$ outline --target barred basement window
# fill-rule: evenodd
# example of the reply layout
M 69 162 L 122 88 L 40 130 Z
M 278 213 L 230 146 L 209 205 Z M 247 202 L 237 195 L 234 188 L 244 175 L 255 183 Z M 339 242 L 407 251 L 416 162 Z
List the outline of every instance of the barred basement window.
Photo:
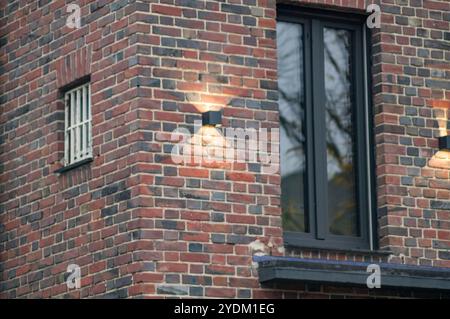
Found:
M 367 90 L 366 30 L 363 16 L 335 14 L 320 10 L 310 10 L 279 6 L 277 28 L 279 107 L 280 116 L 281 194 L 285 245 L 345 249 L 372 249 L 372 214 L 373 202 L 371 194 L 372 182 L 370 117 Z
M 64 94 L 65 104 L 65 166 L 75 164 L 84 160 L 92 158 L 92 123 L 91 112 L 90 89 L 90 83 L 86 83 L 68 91 Z

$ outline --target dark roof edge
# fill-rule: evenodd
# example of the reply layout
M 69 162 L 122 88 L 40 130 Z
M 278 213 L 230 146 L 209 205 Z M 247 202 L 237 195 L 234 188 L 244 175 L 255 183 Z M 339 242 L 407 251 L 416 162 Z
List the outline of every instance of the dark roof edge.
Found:
M 366 270 L 371 263 L 361 262 L 336 261 L 299 258 L 264 256 L 255 256 L 253 260 L 259 264 L 258 270 L 260 282 L 268 284 L 273 283 L 291 281 L 321 283 L 337 285 L 349 285 L 366 287 L 366 280 L 370 274 Z M 381 287 L 420 289 L 430 289 L 450 291 L 450 269 L 434 267 L 428 267 L 414 266 L 386 263 L 376 263 L 380 266 L 381 274 Z

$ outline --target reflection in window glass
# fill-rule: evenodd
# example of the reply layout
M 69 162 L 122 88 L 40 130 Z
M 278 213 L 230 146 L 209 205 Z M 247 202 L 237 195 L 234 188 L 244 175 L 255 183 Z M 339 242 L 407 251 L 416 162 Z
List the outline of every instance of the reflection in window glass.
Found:
M 328 181 L 328 221 L 330 233 L 337 235 L 358 236 L 358 220 L 356 200 L 353 142 L 352 111 L 351 52 L 351 31 L 331 28 L 324 28 L 324 46 L 326 114 L 327 165 Z
M 278 72 L 280 127 L 280 138 L 281 174 L 283 226 L 286 231 L 293 231 L 308 232 L 307 221 L 305 214 L 305 202 L 304 189 L 305 169 L 306 165 L 304 147 L 305 138 L 304 133 L 304 85 L 303 80 L 304 76 L 303 55 L 303 25 L 283 22 L 277 22 Z

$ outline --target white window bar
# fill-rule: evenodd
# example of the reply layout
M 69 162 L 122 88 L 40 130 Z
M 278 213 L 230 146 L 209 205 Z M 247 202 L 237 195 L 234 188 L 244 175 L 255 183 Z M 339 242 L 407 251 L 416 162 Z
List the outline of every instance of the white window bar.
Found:
M 90 157 L 94 156 L 92 154 L 92 115 L 91 98 L 91 94 L 90 85 L 88 85 L 87 88 L 88 93 L 87 94 L 87 105 L 88 127 L 87 142 L 88 140 L 87 146 L 88 152 L 88 156 Z
M 75 92 L 73 91 L 71 92 L 70 93 L 71 103 L 70 107 L 71 111 L 71 118 L 70 127 L 69 129 L 71 138 L 70 149 L 70 157 L 69 164 L 75 163 L 75 159 L 74 146 L 76 142 L 75 132 L 74 131 L 76 114 L 74 113 L 76 112 L 75 107 Z
M 74 93 L 76 96 L 76 124 L 77 124 L 75 128 L 76 133 L 75 152 L 75 161 L 77 161 L 80 159 L 81 143 L 81 132 L 80 128 L 81 118 L 81 112 L 82 108 L 81 99 L 81 94 L 80 90 L 76 90 Z
M 66 163 L 64 164 L 67 164 L 67 159 L 69 158 L 70 140 L 70 132 L 68 129 L 69 125 L 68 124 L 70 121 L 70 97 L 66 93 L 65 98 L 65 126 L 64 145 L 65 153 L 64 158 Z
M 85 159 L 92 157 L 92 131 L 91 122 L 92 118 L 90 113 L 91 109 L 90 104 L 90 85 L 88 83 L 71 90 L 65 93 L 65 101 L 66 105 L 65 110 L 65 165 L 70 165 Z

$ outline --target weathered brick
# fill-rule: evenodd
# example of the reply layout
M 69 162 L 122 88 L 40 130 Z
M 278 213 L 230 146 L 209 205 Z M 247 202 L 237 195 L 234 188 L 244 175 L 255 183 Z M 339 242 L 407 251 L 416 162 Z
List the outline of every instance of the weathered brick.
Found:
M 252 265 L 253 248 L 260 246 L 266 254 L 371 262 L 388 261 L 384 255 L 300 248 L 293 250 L 283 246 L 283 223 L 281 217 L 280 174 L 267 172 L 261 163 L 208 163 L 204 161 L 190 165 L 174 163 L 170 155 L 175 146 L 168 133 L 177 128 L 185 128 L 193 134 L 195 121 L 211 106 L 223 108 L 223 127 L 241 128 L 280 127 L 277 78 L 276 1 L 213 1 L 181 0 L 157 2 L 135 1 L 88 1 L 82 4 L 82 30 L 70 30 L 66 25 L 65 2 L 41 0 L 35 3 L 12 1 L 3 7 L 4 18 L 0 40 L 1 73 L 0 166 L 0 252 L 8 252 L 0 262 L 0 298 L 85 297 L 119 298 L 165 296 L 264 298 L 367 296 L 367 291 L 318 284 L 296 285 L 288 289 L 261 287 Z M 445 0 L 382 1 L 382 30 L 373 30 L 371 39 L 372 87 L 368 89 L 373 108 L 374 172 L 379 230 L 379 246 L 392 252 L 389 261 L 424 266 L 450 267 L 449 190 L 448 160 L 437 148 L 437 138 L 447 129 L 444 110 L 449 108 L 450 87 L 449 2 Z M 60 174 L 53 173 L 61 166 L 64 150 L 64 105 L 60 93 L 87 77 L 91 80 L 94 161 Z M 302 0 L 299 7 L 320 4 L 321 10 L 364 12 L 365 1 Z M 68 291 L 63 283 L 68 263 L 82 264 L 82 287 L 78 292 Z M 402 297 L 406 294 L 381 289 L 376 295 Z

